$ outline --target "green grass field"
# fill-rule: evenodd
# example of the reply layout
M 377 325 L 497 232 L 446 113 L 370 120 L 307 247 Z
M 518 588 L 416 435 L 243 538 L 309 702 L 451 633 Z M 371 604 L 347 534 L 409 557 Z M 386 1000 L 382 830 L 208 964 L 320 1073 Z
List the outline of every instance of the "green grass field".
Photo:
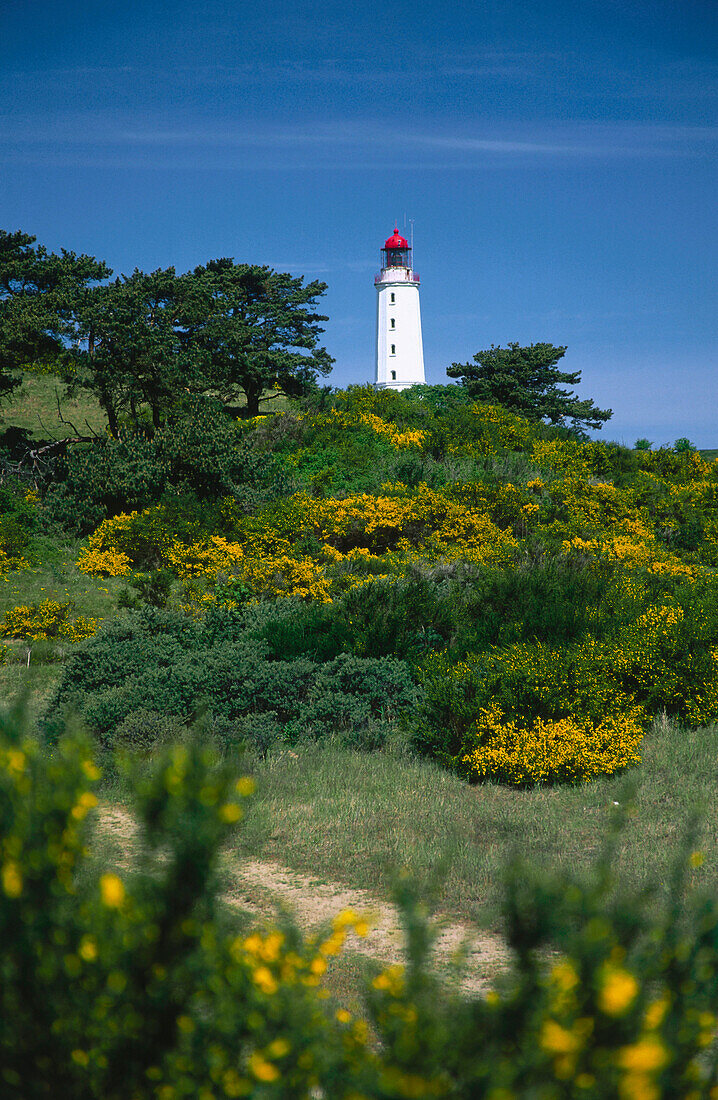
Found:
M 309 746 L 276 753 L 256 765 L 258 794 L 239 836 L 235 857 L 267 858 L 312 874 L 390 895 L 397 872 L 407 869 L 447 914 L 485 926 L 496 924 L 502 897 L 502 870 L 516 852 L 533 865 L 588 869 L 622 811 L 629 810 L 618 849 L 617 870 L 622 881 L 638 888 L 653 881 L 664 882 L 678 847 L 695 814 L 701 819 L 696 844 L 707 852 L 703 866 L 693 873 L 696 883 L 718 891 L 718 850 L 714 823 L 718 814 L 718 775 L 715 768 L 718 729 L 684 731 L 670 722 L 657 722 L 645 742 L 642 766 L 617 778 L 595 780 L 589 784 L 519 791 L 493 784 L 471 786 L 429 762 L 400 751 L 363 754 L 330 747 Z
M 99 434 L 105 430 L 107 422 L 104 412 L 91 394 L 81 392 L 74 398 L 66 397 L 64 384 L 54 375 L 37 375 L 27 374 L 20 385 L 3 405 L 2 414 L 4 423 L 26 429 L 35 439 L 58 438 L 74 434 L 75 428 L 79 434 Z

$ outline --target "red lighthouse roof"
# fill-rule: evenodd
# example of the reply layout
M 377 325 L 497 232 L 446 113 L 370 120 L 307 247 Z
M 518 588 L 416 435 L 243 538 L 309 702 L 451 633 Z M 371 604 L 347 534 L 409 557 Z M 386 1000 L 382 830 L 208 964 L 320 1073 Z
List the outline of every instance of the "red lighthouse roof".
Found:
M 394 234 L 385 241 L 385 249 L 408 249 L 408 242 L 404 237 L 399 234 L 397 225 L 395 224 Z

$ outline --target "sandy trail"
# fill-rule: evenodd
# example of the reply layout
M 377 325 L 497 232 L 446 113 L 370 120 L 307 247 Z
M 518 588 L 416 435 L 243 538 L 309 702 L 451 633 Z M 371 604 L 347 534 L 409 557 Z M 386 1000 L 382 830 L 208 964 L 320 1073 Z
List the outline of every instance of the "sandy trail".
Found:
M 288 869 L 273 861 L 250 860 L 240 863 L 226 856 L 222 866 L 225 888 L 222 898 L 229 905 L 270 920 L 279 906 L 289 911 L 302 929 L 307 933 L 328 922 L 343 909 L 352 909 L 369 918 L 370 930 L 363 939 L 352 932 L 348 934 L 346 949 L 372 958 L 384 964 L 402 962 L 404 957 L 404 937 L 400 916 L 396 906 L 364 890 L 351 888 L 341 883 L 318 882 L 315 877 Z M 500 937 L 463 922 L 458 922 L 438 913 L 434 919 L 438 933 L 435 944 L 435 959 L 438 967 L 446 967 L 462 950 L 465 957 L 461 986 L 467 991 L 486 992 L 497 974 L 508 965 L 510 955 L 504 942 Z M 121 847 L 124 862 L 128 862 L 137 843 L 137 826 L 130 814 L 121 807 L 100 807 L 100 833 Z

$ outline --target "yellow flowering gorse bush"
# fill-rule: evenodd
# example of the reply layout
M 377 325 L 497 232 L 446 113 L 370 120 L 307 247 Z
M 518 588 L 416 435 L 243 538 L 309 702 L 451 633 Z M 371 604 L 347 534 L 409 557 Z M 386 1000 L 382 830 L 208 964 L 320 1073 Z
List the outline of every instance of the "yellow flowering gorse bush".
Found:
M 38 604 L 17 606 L 6 612 L 4 620 L 4 634 L 9 637 L 24 638 L 28 640 L 45 640 L 58 637 L 73 641 L 79 641 L 93 635 L 98 628 L 98 620 L 82 616 L 70 617 L 71 601 L 62 602 L 46 599 Z

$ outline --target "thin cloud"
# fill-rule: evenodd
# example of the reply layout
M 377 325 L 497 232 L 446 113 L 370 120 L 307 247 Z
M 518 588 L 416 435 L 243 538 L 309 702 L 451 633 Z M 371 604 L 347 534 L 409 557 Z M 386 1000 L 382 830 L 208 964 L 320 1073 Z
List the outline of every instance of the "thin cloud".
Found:
M 0 137 L 5 145 L 3 160 L 28 163 L 35 156 L 47 164 L 64 151 L 65 159 L 74 146 L 78 158 L 105 159 L 113 165 L 124 161 L 139 166 L 252 169 L 364 168 L 392 164 L 422 168 L 470 168 L 520 159 L 575 159 L 683 158 L 713 153 L 718 135 L 718 127 L 632 122 L 549 122 L 516 124 L 442 132 L 394 125 L 389 132 L 383 120 L 352 123 L 340 120 L 295 126 L 214 125 L 126 127 L 119 120 L 89 119 L 81 115 L 40 120 L 6 118 L 0 118 Z

